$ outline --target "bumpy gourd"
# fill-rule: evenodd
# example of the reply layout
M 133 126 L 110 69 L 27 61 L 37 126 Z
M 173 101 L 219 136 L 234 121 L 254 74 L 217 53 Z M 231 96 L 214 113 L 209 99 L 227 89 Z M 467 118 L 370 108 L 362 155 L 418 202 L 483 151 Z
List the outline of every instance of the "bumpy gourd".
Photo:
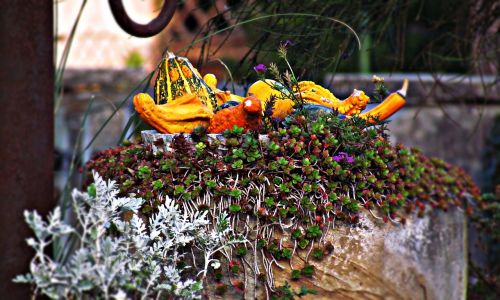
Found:
M 294 88 L 294 92 L 311 93 L 315 94 L 321 97 L 323 97 L 329 99 L 334 102 L 336 102 L 341 101 L 333 95 L 329 90 L 319 85 L 312 81 L 300 81 L 302 82 L 298 82 L 298 90 L 295 86 Z
M 197 95 L 191 94 L 187 94 L 165 104 L 161 105 L 156 104 L 149 94 L 143 93 L 135 95 L 133 101 L 135 109 L 144 121 L 161 133 L 191 133 L 195 127 L 201 125 L 207 127 L 213 115 L 212 110 L 202 103 L 201 99 Z
M 204 81 L 196 68 L 194 68 L 187 58 L 175 56 L 172 52 L 168 52 L 166 57 L 161 62 L 155 84 L 155 96 L 156 104 L 163 104 L 168 103 L 186 94 L 193 94 L 198 96 L 202 103 L 214 111 L 217 109 L 217 100 L 214 90 Z
M 337 98 L 333 98 L 333 99 L 320 96 L 319 94 L 310 91 L 304 92 L 300 92 L 300 96 L 307 103 L 321 105 L 335 110 L 344 115 L 349 115 L 359 114 L 366 106 L 370 99 L 364 92 L 355 89 L 349 97 L 342 101 L 338 100 Z

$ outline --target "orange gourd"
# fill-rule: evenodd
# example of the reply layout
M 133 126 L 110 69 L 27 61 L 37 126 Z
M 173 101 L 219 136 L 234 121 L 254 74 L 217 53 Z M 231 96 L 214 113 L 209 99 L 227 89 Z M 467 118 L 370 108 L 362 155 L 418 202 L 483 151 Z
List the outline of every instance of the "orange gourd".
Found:
M 134 106 L 142 120 L 154 128 L 161 133 L 191 133 L 195 127 L 201 125 L 208 126 L 209 122 L 213 115 L 212 109 L 204 104 L 196 94 L 187 94 L 163 105 L 157 105 L 153 99 L 147 93 L 140 93 L 135 96 L 133 100 Z
M 384 120 L 388 118 L 404 106 L 406 102 L 405 98 L 409 84 L 407 79 L 405 79 L 402 88 L 396 92 L 392 93 L 381 103 L 374 108 L 364 113 L 358 115 L 359 118 L 362 118 L 373 124 L 376 123 L 376 120 L 380 121 Z
M 263 117 L 262 116 L 262 106 L 261 101 L 254 96 L 246 97 L 241 104 L 218 111 L 210 121 L 207 132 L 212 133 L 222 133 L 227 129 L 231 129 L 235 126 L 245 129 L 245 132 L 249 130 L 257 130 L 261 125 Z

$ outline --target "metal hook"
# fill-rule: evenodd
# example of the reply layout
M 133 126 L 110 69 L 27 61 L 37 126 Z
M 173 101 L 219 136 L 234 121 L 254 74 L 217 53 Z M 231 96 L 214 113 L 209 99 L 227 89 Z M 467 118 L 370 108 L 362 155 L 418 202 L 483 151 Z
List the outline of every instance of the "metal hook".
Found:
M 155 35 L 162 31 L 167 26 L 171 20 L 175 11 L 177 4 L 175 0 L 165 0 L 161 10 L 158 16 L 147 24 L 140 24 L 133 21 L 126 12 L 122 2 L 122 0 L 109 0 L 109 4 L 114 17 L 119 26 L 126 32 L 137 37 L 150 37 Z

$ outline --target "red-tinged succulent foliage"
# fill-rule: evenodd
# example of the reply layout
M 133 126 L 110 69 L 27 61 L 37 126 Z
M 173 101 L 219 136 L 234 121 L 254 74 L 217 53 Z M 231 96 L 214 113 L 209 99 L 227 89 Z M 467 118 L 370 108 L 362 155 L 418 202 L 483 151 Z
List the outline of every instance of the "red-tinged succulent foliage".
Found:
M 87 165 L 87 171 L 95 170 L 105 178 L 116 180 L 123 196 L 132 192 L 146 200 L 141 212 L 146 215 L 154 213 L 159 204 L 160 195 L 167 195 L 177 201 L 180 206 L 209 210 L 223 202 L 229 214 L 241 223 L 234 228 L 241 230 L 246 216 L 250 216 L 258 223 L 272 227 L 283 234 L 277 240 L 270 230 L 255 232 L 257 248 L 265 251 L 267 257 L 288 261 L 296 251 L 312 247 L 311 259 L 321 259 L 334 251 L 334 246 L 321 238 L 324 232 L 336 221 L 353 226 L 359 222 L 359 209 L 367 209 L 387 223 L 396 222 L 405 224 L 407 215 L 415 212 L 419 216 L 432 209 L 448 210 L 458 206 L 468 210 L 471 200 L 480 200 L 479 189 L 462 169 L 435 158 L 428 158 L 417 149 L 408 149 L 401 145 L 392 146 L 388 141 L 384 125 L 368 127 L 366 122 L 355 118 L 343 120 L 332 114 L 320 116 L 305 122 L 302 115 L 286 120 L 288 127 L 269 132 L 267 142 L 259 141 L 257 133 L 249 132 L 244 134 L 241 128 L 224 131 L 225 141 L 211 142 L 200 129 L 191 142 L 180 136 L 174 139 L 171 151 L 153 152 L 152 147 L 138 144 L 114 148 L 97 154 Z M 236 254 L 229 263 L 230 276 L 237 276 L 246 248 L 232 250 Z M 291 250 L 289 244 L 282 243 L 286 238 L 294 245 Z M 303 276 L 309 276 L 313 273 L 308 269 Z M 285 230 L 283 224 L 293 225 Z M 296 270 L 291 279 L 299 276 Z

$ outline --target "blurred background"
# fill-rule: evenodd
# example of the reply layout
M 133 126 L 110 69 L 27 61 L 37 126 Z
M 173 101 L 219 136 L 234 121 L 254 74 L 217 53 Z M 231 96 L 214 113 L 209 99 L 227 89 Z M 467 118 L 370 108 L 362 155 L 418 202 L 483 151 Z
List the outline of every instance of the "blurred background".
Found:
M 134 138 L 143 126 L 133 111 L 130 97 L 142 90 L 150 90 L 154 82 L 154 71 L 166 50 L 189 58 L 202 74 L 213 73 L 219 78 L 219 87 L 225 89 L 233 88 L 230 78 L 241 95 L 257 77 L 252 68 L 257 64 L 275 62 L 284 69 L 275 51 L 283 41 L 290 41 L 288 56 L 296 74 L 303 80 L 311 80 L 330 89 L 339 98 L 345 98 L 356 88 L 372 94 L 374 87 L 370 80 L 374 74 L 384 78 L 389 90 L 398 90 L 404 78 L 410 79 L 408 103 L 404 109 L 393 117 L 389 127 L 392 141 L 421 148 L 427 155 L 437 157 L 462 167 L 471 175 L 484 192 L 494 193 L 500 182 L 500 120 L 499 49 L 500 5 L 498 1 L 478 0 L 454 0 L 432 1 L 390 0 L 386 1 L 296 0 L 180 0 L 171 22 L 163 32 L 152 38 L 133 37 L 122 31 L 113 18 L 106 0 L 59 0 L 54 2 L 56 24 L 54 32 L 57 68 L 55 104 L 56 188 L 60 197 L 68 187 L 79 186 L 81 178 L 77 171 L 95 153 Z M 145 23 L 154 18 L 163 4 L 163 0 L 123 1 L 128 14 L 137 22 Z M 472 276 L 470 298 L 482 299 L 481 291 L 499 290 L 494 272 L 489 270 L 485 273 Z M 483 250 L 472 255 L 479 266 L 485 267 L 497 259 Z M 346 22 L 356 34 L 338 21 Z M 362 41 L 359 49 L 356 36 Z

